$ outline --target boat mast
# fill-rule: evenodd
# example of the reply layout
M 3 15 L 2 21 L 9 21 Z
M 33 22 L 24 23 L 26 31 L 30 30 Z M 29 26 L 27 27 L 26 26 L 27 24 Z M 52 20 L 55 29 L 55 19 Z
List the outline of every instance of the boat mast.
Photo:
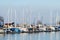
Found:
M 44 25 L 43 18 L 43 16 L 41 16 L 41 21 L 42 25 Z
M 58 12 L 57 10 L 56 17 L 56 26 L 58 26 L 57 21 L 58 23 Z
M 8 10 L 8 15 L 7 13 L 8 19 L 7 17 L 8 21 L 8 23 L 7 30 L 9 26 L 9 15 L 10 7 Z M 8 40 L 9 40 L 9 34 L 8 36 Z
M 34 16 L 33 25 L 36 25 L 36 21 L 34 20 L 36 20 Z
M 11 9 L 11 23 L 12 21 L 12 7 Z
M 31 26 L 31 14 L 32 12 L 31 7 L 29 11 L 30 11 L 30 28 Z
M 24 23 L 24 7 L 23 10 L 23 29 L 25 24 Z
M 8 24 L 9 24 L 9 15 L 10 7 L 8 10 Z M 8 25 L 7 29 L 9 26 L 10 25 Z
M 15 28 L 16 26 L 16 8 L 15 10 Z
M 50 18 L 51 16 L 50 23 L 51 25 L 49 26 L 52 26 L 52 12 L 50 10 Z
M 25 19 L 24 17 L 25 20 L 25 24 L 27 24 L 26 14 L 25 16 L 24 14 Z M 28 9 L 26 7 L 25 12 L 26 13 L 28 13 Z
M 16 27 L 16 9 L 14 9 L 15 11 L 15 29 Z M 15 35 L 15 40 L 16 40 L 16 33 Z

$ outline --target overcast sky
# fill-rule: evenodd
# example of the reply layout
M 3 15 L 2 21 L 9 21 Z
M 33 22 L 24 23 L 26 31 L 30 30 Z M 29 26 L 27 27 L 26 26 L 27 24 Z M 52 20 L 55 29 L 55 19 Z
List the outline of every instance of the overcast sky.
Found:
M 52 20 L 52 21 L 54 24 L 56 20 L 55 20 L 58 12 L 58 20 L 60 20 L 59 17 L 60 19 L 60 0 L 0 0 L 0 16 L 3 16 L 4 17 L 4 21 L 7 22 L 8 22 L 8 13 L 9 13 L 9 21 L 15 21 L 15 12 L 16 12 L 16 22 L 19 23 L 32 23 L 37 21 L 38 20 L 42 21 L 44 23 L 50 24 L 51 22 L 51 18 Z M 52 17 L 51 15 L 52 12 Z M 15 11 L 15 10 L 16 10 L 16 11 Z M 9 12 L 8 12 L 8 11 L 9 11 Z

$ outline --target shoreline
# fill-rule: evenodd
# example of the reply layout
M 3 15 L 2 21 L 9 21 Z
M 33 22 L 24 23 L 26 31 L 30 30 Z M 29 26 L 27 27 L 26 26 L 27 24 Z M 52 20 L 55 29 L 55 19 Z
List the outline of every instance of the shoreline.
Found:
M 60 31 L 35 31 L 33 32 L 22 32 L 18 33 L 14 32 L 7 32 L 9 33 L 4 32 L 0 32 L 0 34 L 15 34 L 26 33 L 42 33 L 40 32 L 45 33 L 43 32 L 47 33 L 56 32 L 60 32 Z

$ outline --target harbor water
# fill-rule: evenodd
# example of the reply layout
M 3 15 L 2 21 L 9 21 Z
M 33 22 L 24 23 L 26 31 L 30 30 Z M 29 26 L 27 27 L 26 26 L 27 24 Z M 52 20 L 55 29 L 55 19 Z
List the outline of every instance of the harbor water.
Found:
M 60 40 L 60 32 L 41 32 L 39 33 L 26 33 L 14 34 L 0 34 L 0 40 Z

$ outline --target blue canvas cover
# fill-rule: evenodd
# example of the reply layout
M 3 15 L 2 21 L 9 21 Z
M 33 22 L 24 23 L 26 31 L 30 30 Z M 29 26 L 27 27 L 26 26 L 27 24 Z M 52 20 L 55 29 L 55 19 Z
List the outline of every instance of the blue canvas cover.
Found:
M 10 28 L 11 31 L 14 32 L 20 33 L 21 31 L 17 28 Z

